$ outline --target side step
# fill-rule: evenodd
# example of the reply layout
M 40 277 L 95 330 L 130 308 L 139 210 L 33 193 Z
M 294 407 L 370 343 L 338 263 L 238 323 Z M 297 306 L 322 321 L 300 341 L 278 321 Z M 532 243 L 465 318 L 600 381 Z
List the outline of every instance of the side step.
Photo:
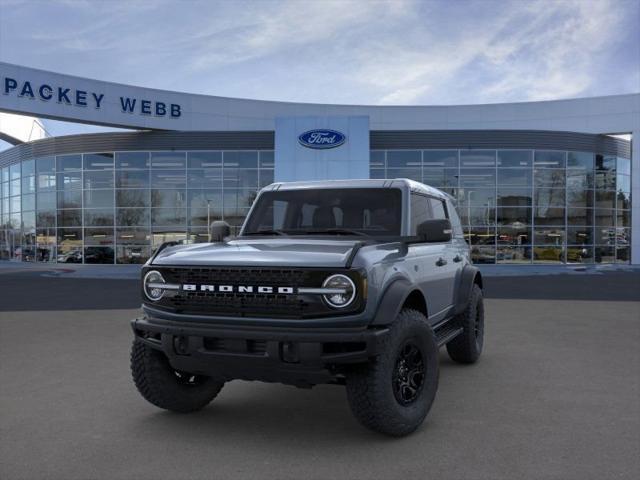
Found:
M 436 327 L 435 331 L 438 347 L 442 347 L 447 343 L 455 338 L 463 332 L 463 328 L 457 325 L 456 326 L 454 322 L 450 321 L 441 326 Z

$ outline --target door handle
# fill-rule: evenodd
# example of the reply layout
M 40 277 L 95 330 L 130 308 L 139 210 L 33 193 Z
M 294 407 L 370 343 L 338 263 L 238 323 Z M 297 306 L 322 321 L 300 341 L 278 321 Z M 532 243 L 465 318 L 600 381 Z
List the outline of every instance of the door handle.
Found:
M 436 265 L 440 267 L 441 266 L 443 266 L 447 264 L 447 261 L 442 257 L 441 257 L 436 261 Z
M 453 259 L 453 261 L 457 263 L 462 261 L 463 259 L 460 255 L 456 255 Z

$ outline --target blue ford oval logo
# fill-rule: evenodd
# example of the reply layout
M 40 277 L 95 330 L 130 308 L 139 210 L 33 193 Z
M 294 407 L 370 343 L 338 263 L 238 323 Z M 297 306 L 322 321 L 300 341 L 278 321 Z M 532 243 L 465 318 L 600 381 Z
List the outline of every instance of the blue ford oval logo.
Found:
M 346 139 L 345 135 L 337 131 L 329 129 L 315 129 L 303 133 L 298 137 L 300 144 L 308 148 L 319 149 L 328 149 L 337 147 L 345 143 Z

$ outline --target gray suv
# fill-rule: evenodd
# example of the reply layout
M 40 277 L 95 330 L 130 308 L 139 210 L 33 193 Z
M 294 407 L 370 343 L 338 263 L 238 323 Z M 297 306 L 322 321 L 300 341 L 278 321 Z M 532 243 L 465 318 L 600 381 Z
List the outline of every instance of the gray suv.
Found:
M 157 407 L 179 412 L 199 411 L 218 395 L 225 382 L 237 379 L 279 382 L 305 388 L 324 383 L 345 385 L 352 412 L 365 427 L 394 436 L 410 434 L 422 423 L 433 402 L 438 384 L 438 348 L 445 345 L 452 360 L 462 363 L 475 363 L 482 352 L 484 330 L 482 276 L 469 262 L 469 251 L 451 197 L 438 190 L 407 179 L 275 183 L 261 190 L 238 236 L 231 239 L 227 223 L 213 222 L 210 243 L 162 246 L 142 268 L 143 316 L 131 321 L 135 337 L 130 360 L 134 382 L 142 396 Z

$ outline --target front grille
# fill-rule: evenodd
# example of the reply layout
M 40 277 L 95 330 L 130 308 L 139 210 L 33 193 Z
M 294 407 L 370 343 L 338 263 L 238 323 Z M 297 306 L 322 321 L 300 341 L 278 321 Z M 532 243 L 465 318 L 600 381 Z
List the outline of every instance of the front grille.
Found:
M 240 316 L 276 318 L 304 318 L 337 313 L 324 304 L 320 295 L 245 293 L 189 291 L 183 289 L 176 292 L 169 292 L 153 306 L 169 309 L 178 313 L 206 315 Z M 294 291 L 301 287 L 320 287 L 329 274 L 337 273 L 312 269 L 278 269 L 244 268 L 172 267 L 170 268 L 158 268 L 167 283 L 200 285 L 251 286 L 282 287 L 293 287 Z M 339 314 L 349 313 L 340 311 Z

